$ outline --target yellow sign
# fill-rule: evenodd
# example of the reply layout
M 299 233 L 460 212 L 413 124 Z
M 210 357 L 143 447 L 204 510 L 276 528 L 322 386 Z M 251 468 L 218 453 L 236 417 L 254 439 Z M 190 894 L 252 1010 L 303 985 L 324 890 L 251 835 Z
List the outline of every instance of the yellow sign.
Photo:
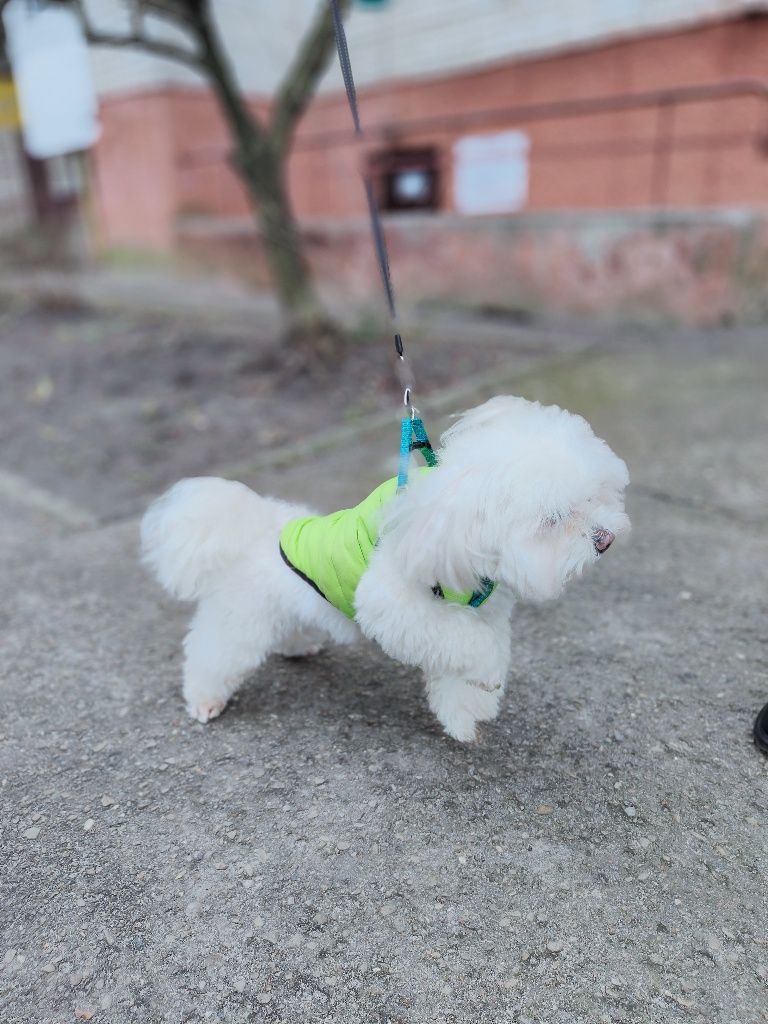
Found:
M 21 124 L 20 116 L 16 99 L 16 91 L 12 80 L 7 78 L 0 78 L 0 129 L 10 129 L 19 128 Z

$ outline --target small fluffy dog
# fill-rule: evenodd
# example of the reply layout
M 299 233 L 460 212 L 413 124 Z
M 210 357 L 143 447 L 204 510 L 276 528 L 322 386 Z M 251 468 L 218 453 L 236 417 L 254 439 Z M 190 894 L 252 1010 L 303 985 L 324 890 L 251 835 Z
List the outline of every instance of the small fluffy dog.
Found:
M 582 418 L 557 407 L 499 396 L 461 415 L 441 439 L 437 467 L 413 473 L 408 487 L 397 494 L 394 480 L 385 483 L 356 508 L 321 517 L 300 506 L 260 496 L 242 484 L 212 477 L 181 480 L 150 507 L 142 523 L 143 558 L 165 588 L 179 599 L 199 602 L 185 641 L 183 692 L 190 715 L 204 723 L 220 714 L 244 677 L 273 653 L 294 656 L 316 653 L 325 640 L 350 644 L 362 631 L 393 658 L 423 670 L 430 707 L 448 735 L 466 743 L 475 739 L 477 723 L 496 717 L 511 661 L 511 613 L 516 600 L 544 601 L 558 597 L 567 581 L 596 560 L 630 524 L 622 504 L 628 469 Z

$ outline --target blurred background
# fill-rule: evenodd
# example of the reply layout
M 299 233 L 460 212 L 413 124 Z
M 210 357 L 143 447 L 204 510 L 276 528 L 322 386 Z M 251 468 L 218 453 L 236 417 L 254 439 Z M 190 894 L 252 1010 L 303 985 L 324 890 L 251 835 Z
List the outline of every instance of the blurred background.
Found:
M 318 470 L 317 495 L 337 475 L 349 480 L 349 498 L 393 468 L 400 394 L 391 363 L 391 336 L 362 182 L 368 178 L 381 210 L 403 333 L 416 372 L 417 396 L 438 430 L 441 416 L 503 389 L 558 401 L 597 419 L 644 375 L 643 394 L 659 390 L 665 357 L 690 381 L 698 367 L 711 374 L 715 350 L 740 361 L 761 352 L 768 305 L 768 3 L 743 0 L 454 0 L 341 0 L 365 135 L 356 139 L 337 58 L 330 5 L 318 0 L 1 0 L 3 33 L 0 97 L 0 438 L 4 471 L 106 518 L 136 513 L 156 491 L 182 475 L 220 471 L 296 497 L 306 497 L 306 469 L 322 450 L 338 460 L 339 474 Z M 358 443 L 359 466 L 341 438 L 350 427 L 382 445 L 375 458 Z M 625 360 L 600 387 L 600 375 L 620 351 Z M 662 479 L 670 468 L 652 459 L 647 473 Z M 538 390 L 520 375 L 543 373 Z M 606 424 L 620 434 L 621 418 L 611 413 Z
M 312 271 L 323 294 L 346 303 L 369 304 L 378 286 L 359 174 L 361 166 L 371 173 L 387 225 L 396 285 L 402 300 L 524 312 L 549 310 L 709 325 L 763 316 L 766 257 L 768 5 L 757 0 L 548 0 L 476 0 L 452 3 L 356 0 L 347 26 L 367 140 L 357 148 L 334 54 L 326 51 L 315 98 L 298 126 L 285 164 L 288 191 Z M 195 69 L 136 48 L 92 47 L 86 55 L 98 106 L 98 130 L 87 152 L 36 159 L 25 153 L 7 60 L 0 95 L 0 231 L 6 244 L 44 255 L 39 233 L 60 258 L 62 222 L 69 228 L 68 245 L 93 256 L 139 255 L 197 262 L 266 290 L 271 284 L 248 194 L 233 164 L 234 141 L 211 86 Z M 309 0 L 284 0 L 279 4 L 216 0 L 210 5 L 236 84 L 263 121 L 319 5 Z M 128 34 L 131 2 L 90 0 L 86 5 L 93 27 L 104 34 Z M 185 42 L 183 31 L 149 3 L 148 36 Z M 86 240 L 71 238 L 73 224 Z

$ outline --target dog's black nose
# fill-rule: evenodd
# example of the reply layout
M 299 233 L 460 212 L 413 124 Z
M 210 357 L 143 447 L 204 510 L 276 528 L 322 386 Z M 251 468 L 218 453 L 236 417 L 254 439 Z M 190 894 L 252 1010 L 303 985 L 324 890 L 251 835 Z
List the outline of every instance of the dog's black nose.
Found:
M 610 531 L 599 527 L 593 534 L 593 541 L 596 552 L 600 554 L 606 551 L 611 545 L 615 539 L 615 535 Z

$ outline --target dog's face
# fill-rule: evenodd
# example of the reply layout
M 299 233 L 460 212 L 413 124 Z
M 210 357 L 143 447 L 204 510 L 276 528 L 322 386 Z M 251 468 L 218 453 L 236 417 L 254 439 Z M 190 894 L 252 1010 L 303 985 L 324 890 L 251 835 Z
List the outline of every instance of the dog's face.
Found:
M 517 398 L 498 397 L 462 415 L 443 436 L 438 469 L 427 475 L 404 501 L 402 554 L 425 579 L 433 576 L 452 588 L 467 589 L 482 575 L 506 584 L 524 600 L 544 601 L 558 597 L 567 581 L 598 560 L 629 526 L 622 499 L 629 479 L 625 464 L 593 432 L 588 422 L 555 406 L 546 407 Z
M 617 537 L 629 529 L 629 521 L 623 509 L 623 487 L 620 476 L 614 487 L 604 479 L 595 479 L 591 494 L 577 486 L 571 500 L 566 486 L 562 489 L 563 500 L 556 509 L 547 501 L 542 503 L 540 517 L 511 523 L 506 538 L 502 539 L 497 575 L 525 600 L 544 601 L 558 597 L 569 579 L 579 575 L 585 567 L 594 563 L 609 549 Z
M 539 601 L 553 599 L 561 593 L 566 582 L 602 556 L 620 534 L 627 532 L 630 523 L 624 511 L 624 491 L 629 479 L 626 466 L 592 430 L 588 422 L 555 406 L 546 407 L 519 399 L 499 397 L 465 415 L 445 438 L 449 462 L 460 449 L 474 433 L 477 443 L 491 451 L 496 468 L 486 486 L 481 487 L 480 519 L 484 524 L 479 546 L 497 554 L 496 578 L 508 585 L 523 599 Z

